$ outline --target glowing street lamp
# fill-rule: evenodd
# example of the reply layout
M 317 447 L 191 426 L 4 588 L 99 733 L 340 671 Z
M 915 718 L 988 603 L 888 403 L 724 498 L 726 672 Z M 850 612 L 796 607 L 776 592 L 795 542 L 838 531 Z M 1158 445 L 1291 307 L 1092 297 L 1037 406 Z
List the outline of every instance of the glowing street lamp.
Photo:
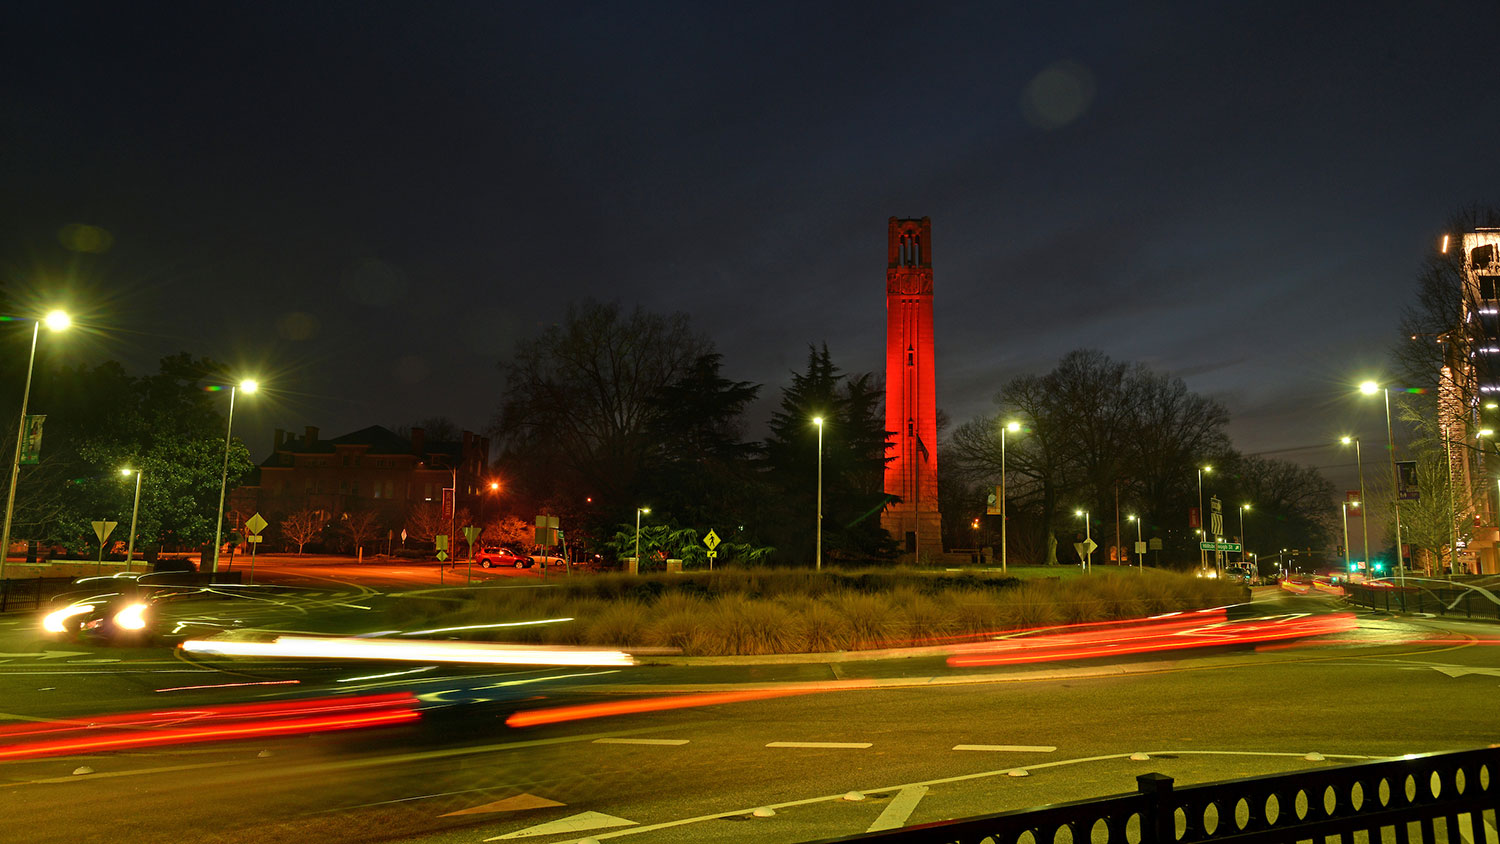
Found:
M 1086 531 L 1085 542 L 1086 556 L 1081 559 L 1081 569 L 1084 571 L 1090 571 L 1092 567 L 1091 562 L 1092 548 L 1088 547 L 1091 542 L 1091 520 L 1089 512 L 1081 509 L 1075 511 L 1075 515 L 1084 519 Z
M 219 552 L 222 535 L 223 509 L 227 485 L 227 472 L 231 440 L 234 405 L 237 391 L 243 391 L 248 394 L 254 394 L 258 389 L 258 381 L 247 379 L 236 385 L 232 385 L 230 390 L 231 396 L 227 424 L 220 497 L 215 525 L 215 538 L 209 571 L 216 572 L 219 559 Z
M 131 570 L 133 557 L 133 548 L 138 518 L 142 471 L 124 467 L 121 471 L 122 476 L 128 477 L 133 474 L 135 478 L 135 487 L 133 511 L 127 550 L 127 572 Z
M 822 514 L 822 469 L 824 421 L 822 417 L 814 417 L 813 421 L 818 430 L 817 492 L 815 571 L 821 571 L 821 544 L 823 515 Z
M 1023 429 L 1018 421 L 1011 421 L 1001 428 L 1002 451 L 1001 472 L 1000 504 L 1002 527 L 1002 572 L 1008 572 L 1007 535 L 1006 488 L 1006 438 L 1007 432 L 1016 433 Z
M 1358 385 L 1362 394 L 1373 395 L 1378 392 L 1383 394 L 1387 424 L 1389 457 L 1393 479 L 1393 506 L 1396 532 L 1395 545 L 1397 560 L 1396 572 L 1398 581 L 1404 584 L 1404 556 L 1402 550 L 1402 534 L 1400 516 L 1400 478 L 1396 467 L 1393 431 L 1390 412 L 1389 389 L 1383 388 L 1373 380 L 1367 380 Z
M 1244 513 L 1252 508 L 1250 503 L 1239 505 L 1239 519 L 1241 551 L 1240 563 L 1244 563 L 1245 549 L 1247 546 L 1244 523 Z
M 1362 460 L 1359 437 L 1355 436 L 1345 436 L 1341 438 L 1341 443 L 1345 445 L 1353 444 L 1356 450 L 1356 458 L 1358 469 L 1360 485 L 1360 497 L 1359 506 L 1363 507 L 1366 502 Z M 1361 510 L 1359 516 L 1361 520 L 1363 543 L 1363 562 L 1368 567 L 1370 563 L 1368 536 L 1368 522 L 1367 511 Z
M 1143 543 L 1141 531 L 1141 519 L 1136 515 L 1132 514 L 1127 516 L 1127 520 L 1135 523 L 1137 530 L 1137 540 L 1136 547 L 1138 558 L 1138 568 L 1144 569 L 1144 553 L 1140 551 L 1140 547 Z
M 1212 466 L 1202 466 L 1197 469 L 1199 507 L 1198 512 L 1199 519 L 1200 549 L 1200 570 L 1206 570 L 1206 551 L 1202 547 L 1202 542 L 1207 541 L 1206 516 L 1203 505 L 1203 498 L 1202 479 L 1204 474 L 1212 472 Z
M 52 331 L 63 331 L 71 325 L 70 317 L 62 310 L 53 310 L 40 320 L 34 320 L 33 333 L 17 436 L 17 440 L 8 492 L 3 530 L 0 534 L 0 582 L 4 579 L 5 562 L 8 555 L 11 534 L 15 493 L 17 485 L 23 444 L 27 430 L 26 422 L 30 388 L 40 327 L 44 324 Z
M 651 511 L 649 507 L 640 507 L 636 509 L 636 526 L 635 549 L 635 556 L 637 571 L 638 574 L 640 570 L 640 559 L 639 555 L 641 528 L 641 518 L 642 514 L 649 514 Z

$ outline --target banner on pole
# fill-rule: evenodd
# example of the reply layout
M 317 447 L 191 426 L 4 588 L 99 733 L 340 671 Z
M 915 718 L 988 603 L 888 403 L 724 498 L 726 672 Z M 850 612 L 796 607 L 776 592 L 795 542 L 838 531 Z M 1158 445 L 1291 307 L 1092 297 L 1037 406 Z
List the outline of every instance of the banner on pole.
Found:
M 441 517 L 442 521 L 451 521 L 454 516 L 454 496 L 455 490 L 452 488 L 444 488 L 442 492 Z
M 23 465 L 36 465 L 39 461 L 39 454 L 42 440 L 43 426 L 46 414 L 26 416 L 22 449 L 19 462 Z
M 1397 461 L 1396 465 L 1398 488 L 1398 499 L 1411 501 L 1420 500 L 1420 491 L 1417 476 L 1417 461 Z

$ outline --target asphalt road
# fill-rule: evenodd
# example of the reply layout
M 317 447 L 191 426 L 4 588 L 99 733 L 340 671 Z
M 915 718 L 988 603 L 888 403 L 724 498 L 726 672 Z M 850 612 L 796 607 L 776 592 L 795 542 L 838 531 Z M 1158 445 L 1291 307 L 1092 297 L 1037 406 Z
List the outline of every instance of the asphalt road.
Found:
M 1135 776 L 1153 770 L 1186 781 L 1208 781 L 1395 755 L 1489 745 L 1500 737 L 1493 706 L 1500 669 L 1495 626 L 1362 613 L 1354 630 L 1295 646 L 1237 646 L 1050 664 L 953 669 L 940 658 L 749 665 L 710 664 L 518 670 L 191 658 L 166 648 L 118 648 L 38 641 L 30 617 L 0 617 L 0 728 L 73 720 L 102 729 L 109 713 L 167 712 L 174 724 L 219 705 L 356 694 L 412 693 L 422 708 L 419 722 L 360 730 L 274 736 L 0 761 L 0 841 L 360 841 L 479 842 L 505 836 L 551 842 L 617 838 L 642 843 L 742 840 L 794 842 L 1132 790 Z M 358 614 L 365 588 L 331 581 L 321 589 L 290 590 L 252 610 L 226 604 L 208 613 L 239 614 L 266 628 L 297 630 L 343 611 Z M 752 690 L 777 696 L 593 717 L 536 727 L 506 726 L 514 714 L 573 706 L 684 699 L 679 695 Z M 1256 605 L 1237 612 L 1281 617 L 1341 610 L 1333 599 L 1262 592 Z

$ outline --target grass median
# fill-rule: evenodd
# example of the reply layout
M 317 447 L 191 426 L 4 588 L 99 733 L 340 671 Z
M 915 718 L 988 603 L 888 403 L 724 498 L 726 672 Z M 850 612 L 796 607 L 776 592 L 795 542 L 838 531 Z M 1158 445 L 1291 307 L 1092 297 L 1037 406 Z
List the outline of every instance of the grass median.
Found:
M 407 630 L 565 619 L 569 621 L 464 631 L 466 637 L 546 644 L 676 648 L 688 656 L 812 653 L 908 647 L 977 640 L 1003 632 L 1053 625 L 1114 620 L 1235 603 L 1246 599 L 1243 586 L 1156 570 L 1103 571 L 1082 577 L 1023 579 L 989 572 L 937 572 L 903 569 L 810 572 L 801 570 L 731 569 L 726 571 L 636 576 L 606 575 L 560 580 L 546 588 L 480 588 L 445 596 L 415 595 L 393 602 L 391 621 Z

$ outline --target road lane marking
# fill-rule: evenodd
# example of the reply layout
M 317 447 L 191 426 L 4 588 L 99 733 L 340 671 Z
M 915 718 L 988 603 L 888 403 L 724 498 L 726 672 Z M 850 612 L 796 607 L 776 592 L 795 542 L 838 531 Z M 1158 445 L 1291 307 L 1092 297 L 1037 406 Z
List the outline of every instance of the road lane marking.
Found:
M 1006 752 L 1030 752 L 1049 753 L 1058 750 L 1055 746 L 994 745 L 970 744 L 961 744 L 953 747 L 954 751 Z
M 929 790 L 929 786 L 921 785 L 902 787 L 876 820 L 865 832 L 873 832 L 899 828 L 905 825 L 918 804 Z
M 503 835 L 485 839 L 490 841 L 579 832 L 622 826 L 635 826 L 638 822 L 597 812 L 588 811 L 577 815 L 527 828 Z
M 921 782 L 860 790 L 866 795 L 893 792 L 912 786 L 930 786 L 1007 776 L 1013 771 L 1025 771 L 1051 769 L 1093 762 L 1128 759 L 1131 754 L 1110 754 L 1100 756 L 1075 758 L 1020 767 L 1010 767 L 994 770 L 934 779 Z M 590 836 L 597 841 L 673 828 L 713 820 L 749 815 L 754 809 L 737 809 L 707 815 L 673 820 Z M 1209 756 L 1214 755 L 1272 757 L 1299 757 L 1304 754 L 1293 752 L 1222 751 L 1201 750 L 1157 750 L 1154 755 L 1168 754 Z M 844 800 L 848 792 L 819 796 L 769 804 L 763 807 L 775 810 Z M 1366 761 L 1387 758 L 1382 756 L 1342 754 L 1328 754 L 1328 758 Z
M 651 745 L 672 746 L 678 746 L 688 744 L 690 740 L 669 739 L 626 738 L 602 738 L 596 740 L 592 743 L 601 744 Z
M 846 749 L 863 749 L 871 747 L 873 743 L 863 742 L 770 742 L 764 747 L 773 748 L 803 748 Z
M 465 815 L 521 811 L 533 809 L 560 807 L 567 804 L 528 793 L 523 793 L 497 801 L 478 806 L 446 813 L 439 817 L 448 817 Z

